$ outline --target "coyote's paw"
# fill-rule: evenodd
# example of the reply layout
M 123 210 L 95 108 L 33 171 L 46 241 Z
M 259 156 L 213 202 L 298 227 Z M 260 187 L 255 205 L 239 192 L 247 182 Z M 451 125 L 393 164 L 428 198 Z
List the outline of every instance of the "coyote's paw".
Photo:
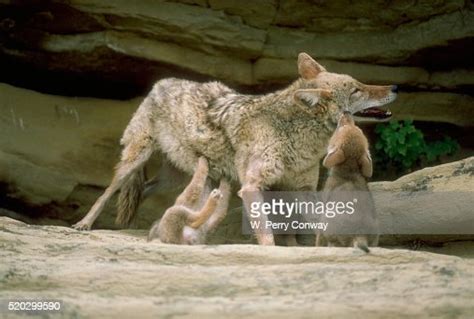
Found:
M 218 189 L 213 189 L 209 196 L 210 196 L 210 198 L 217 200 L 223 197 L 222 192 Z
M 91 224 L 87 222 L 85 222 L 81 220 L 77 223 L 73 225 L 72 224 L 72 229 L 73 228 L 80 231 L 90 230 L 91 228 Z
M 275 245 L 274 238 L 273 234 L 256 234 L 257 240 L 259 245 L 272 246 L 274 246 Z

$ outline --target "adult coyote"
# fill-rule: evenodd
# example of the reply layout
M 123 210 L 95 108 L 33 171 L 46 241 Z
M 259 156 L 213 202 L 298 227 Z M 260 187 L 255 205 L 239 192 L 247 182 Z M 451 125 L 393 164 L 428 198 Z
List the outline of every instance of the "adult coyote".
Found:
M 158 81 L 139 107 L 127 127 L 121 140 L 123 151 L 111 183 L 86 216 L 72 227 L 79 229 L 89 229 L 111 196 L 120 188 L 117 222 L 124 225 L 128 224 L 136 213 L 144 186 L 144 166 L 154 152 L 158 150 L 166 154 L 169 160 L 191 176 L 201 155 L 209 161 L 209 177 L 217 182 L 221 178 L 241 182 L 242 188 L 238 192 L 247 208 L 253 200 L 263 200 L 259 191 L 269 188 L 288 190 L 316 190 L 320 161 L 325 154 L 328 141 L 335 129 L 339 115 L 344 111 L 348 111 L 356 116 L 380 120 L 388 119 L 392 114 L 376 107 L 394 101 L 398 87 L 365 85 L 347 75 L 331 73 L 305 53 L 300 53 L 298 57 L 298 70 L 301 77 L 285 89 L 265 95 L 243 95 L 218 82 L 200 83 L 171 78 Z M 258 231 L 256 235 L 259 244 L 274 245 L 273 235 Z M 266 215 L 260 214 L 259 220 L 263 225 L 266 221 Z

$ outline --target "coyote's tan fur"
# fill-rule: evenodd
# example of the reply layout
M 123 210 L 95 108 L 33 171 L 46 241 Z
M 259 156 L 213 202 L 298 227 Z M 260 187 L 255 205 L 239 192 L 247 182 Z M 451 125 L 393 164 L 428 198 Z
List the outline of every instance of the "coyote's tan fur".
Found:
M 339 120 L 337 128 L 330 140 L 327 154 L 323 161 L 323 165 L 329 169 L 329 175 L 324 187 L 327 201 L 345 202 L 357 198 L 357 205 L 354 213 L 350 215 L 342 215 L 330 220 L 324 220 L 331 226 L 327 226 L 332 235 L 317 235 L 316 246 L 324 239 L 330 246 L 346 246 L 351 245 L 357 247 L 369 253 L 369 245 L 378 245 L 378 227 L 375 208 L 366 180 L 372 176 L 373 167 L 367 139 L 361 130 L 355 124 L 350 113 L 344 113 Z M 356 232 L 348 235 L 347 230 Z
M 298 58 L 298 69 L 301 77 L 285 89 L 266 95 L 242 95 L 218 82 L 200 83 L 175 79 L 166 79 L 158 81 L 136 112 L 126 129 L 121 142 L 123 146 L 122 156 L 110 185 L 84 218 L 73 226 L 78 229 L 89 229 L 109 199 L 117 190 L 121 189 L 117 220 L 127 222 L 135 215 L 143 184 L 143 169 L 152 154 L 158 150 L 165 153 L 170 161 L 185 172 L 192 174 L 199 157 L 203 156 L 209 161 L 209 177 L 216 181 L 222 178 L 242 183 L 240 194 L 247 208 L 253 200 L 262 200 L 261 195 L 254 195 L 264 189 L 303 190 L 316 190 L 320 161 L 324 155 L 327 143 L 336 126 L 338 116 L 344 111 L 369 116 L 389 113 L 374 111 L 373 107 L 386 104 L 396 99 L 395 86 L 373 86 L 362 84 L 349 76 L 328 72 L 307 54 L 301 53 Z M 275 244 L 272 234 L 256 233 L 259 244 Z M 261 213 L 260 222 L 265 223 L 267 217 Z
M 208 233 L 214 231 L 219 224 L 226 216 L 230 194 L 230 185 L 226 180 L 221 180 L 219 189 L 213 189 L 209 195 L 209 185 L 207 180 L 208 170 L 208 164 L 205 158 L 201 157 L 199 160 L 198 165 L 191 181 L 185 189 L 177 198 L 174 205 L 166 210 L 162 218 L 153 224 L 149 233 L 148 239 L 149 241 L 157 237 L 164 243 L 177 244 L 204 244 Z

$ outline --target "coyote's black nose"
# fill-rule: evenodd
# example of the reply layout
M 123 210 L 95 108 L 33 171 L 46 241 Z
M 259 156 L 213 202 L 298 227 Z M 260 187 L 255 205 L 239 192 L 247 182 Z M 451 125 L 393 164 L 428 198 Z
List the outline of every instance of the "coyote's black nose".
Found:
M 398 91 L 398 86 L 397 85 L 393 85 L 391 86 L 391 90 L 393 93 L 397 93 Z

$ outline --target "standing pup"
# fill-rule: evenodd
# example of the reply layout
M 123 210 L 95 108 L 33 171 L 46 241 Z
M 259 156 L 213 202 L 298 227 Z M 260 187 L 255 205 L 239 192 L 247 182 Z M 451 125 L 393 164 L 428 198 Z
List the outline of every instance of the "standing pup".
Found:
M 200 156 L 205 156 L 209 163 L 209 177 L 216 181 L 224 179 L 239 182 L 242 186 L 240 193 L 245 207 L 249 208 L 252 202 L 263 202 L 262 190 L 269 189 L 292 191 L 315 191 L 318 183 L 320 160 L 324 157 L 326 146 L 335 128 L 339 115 L 345 110 L 356 116 L 376 120 L 386 120 L 391 116 L 390 112 L 377 108 L 396 99 L 397 86 L 366 85 L 347 75 L 329 72 L 306 53 L 300 53 L 297 62 L 300 78 L 286 88 L 266 95 L 243 95 L 218 82 L 199 83 L 171 78 L 158 81 L 133 116 L 121 139 L 123 150 L 112 181 L 84 218 L 72 227 L 81 230 L 89 230 L 108 200 L 120 189 L 117 222 L 127 226 L 135 215 L 144 189 L 144 167 L 154 152 L 162 151 L 173 164 L 187 173 L 192 174 Z M 255 232 L 259 244 L 274 245 L 273 235 L 258 228 Z M 248 208 L 249 220 L 264 225 L 268 219 L 265 213 L 253 218 Z
M 198 161 L 198 165 L 191 181 L 185 189 L 177 198 L 174 205 L 166 210 L 162 218 L 153 224 L 148 237 L 149 241 L 157 237 L 164 243 L 175 244 L 204 244 L 208 233 L 213 231 L 225 217 L 227 212 L 230 194 L 230 184 L 223 180 L 220 183 L 219 189 L 214 189 L 209 195 L 209 186 L 207 182 L 208 170 L 208 165 L 207 161 L 204 157 L 200 157 Z
M 325 198 L 326 202 L 348 202 L 357 199 L 353 214 L 342 214 L 330 219 L 324 216 L 324 221 L 328 223 L 327 235 L 318 234 L 316 242 L 317 247 L 323 238 L 331 246 L 355 246 L 369 253 L 368 245 L 378 245 L 378 226 L 374 204 L 367 183 L 367 178 L 371 178 L 373 169 L 368 146 L 368 142 L 361 129 L 356 126 L 350 113 L 346 112 L 341 115 L 335 132 L 329 141 L 328 152 L 323 162 L 324 166 L 329 169 L 329 176 L 324 187 Z

